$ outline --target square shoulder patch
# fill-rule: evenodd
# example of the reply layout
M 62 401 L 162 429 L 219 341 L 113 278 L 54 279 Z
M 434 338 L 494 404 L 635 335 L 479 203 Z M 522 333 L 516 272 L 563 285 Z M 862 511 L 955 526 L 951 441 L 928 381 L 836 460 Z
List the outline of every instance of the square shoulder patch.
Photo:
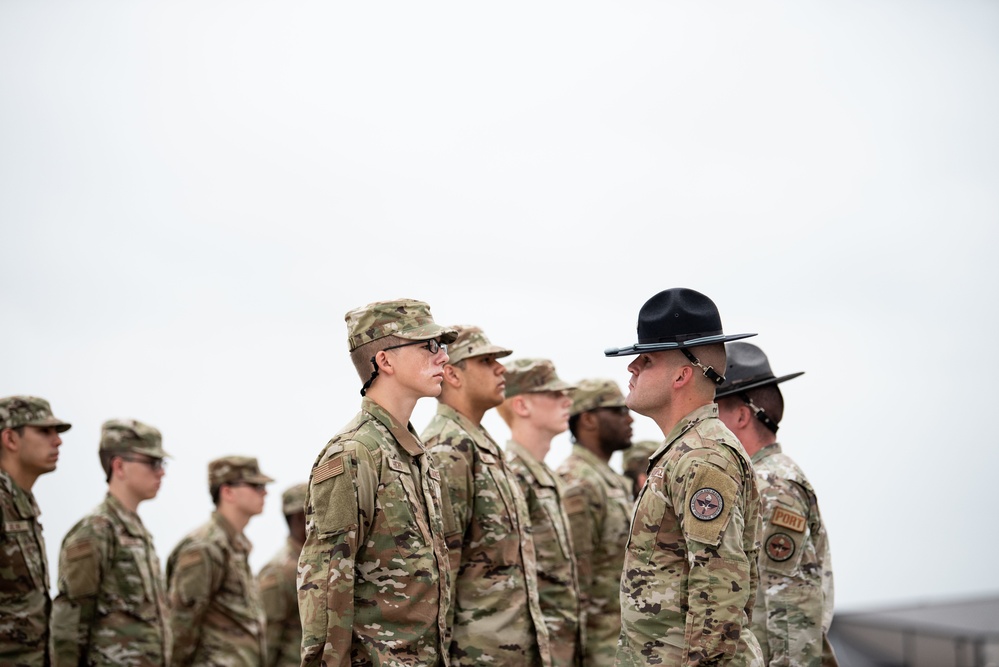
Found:
M 716 546 L 721 543 L 722 536 L 727 527 L 739 487 L 730 476 L 709 464 L 700 464 L 695 466 L 694 475 L 687 487 L 688 506 L 684 508 L 683 531 L 687 538 L 708 545 Z

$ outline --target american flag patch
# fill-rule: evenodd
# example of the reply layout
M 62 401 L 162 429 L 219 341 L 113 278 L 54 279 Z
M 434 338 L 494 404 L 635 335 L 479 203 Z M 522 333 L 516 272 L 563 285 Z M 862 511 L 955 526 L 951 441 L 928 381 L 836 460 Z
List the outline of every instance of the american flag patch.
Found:
M 329 460 L 316 468 L 313 474 L 313 483 L 317 484 L 332 478 L 343 473 L 344 469 L 343 457 L 339 456 Z

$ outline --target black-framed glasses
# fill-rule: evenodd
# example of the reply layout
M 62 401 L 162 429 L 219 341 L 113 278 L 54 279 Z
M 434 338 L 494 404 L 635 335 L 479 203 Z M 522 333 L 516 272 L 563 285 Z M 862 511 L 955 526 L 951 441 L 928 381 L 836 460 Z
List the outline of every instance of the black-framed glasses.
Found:
M 167 463 L 165 459 L 159 458 L 150 458 L 126 456 L 118 456 L 123 460 L 143 464 L 149 467 L 152 471 L 157 472 L 165 470 Z
M 420 345 L 424 347 L 433 355 L 437 354 L 441 350 L 447 351 L 447 345 L 441 343 L 436 339 L 416 341 L 392 346 L 384 348 L 385 351 L 409 346 Z
M 266 490 L 266 485 L 262 483 L 254 483 L 243 481 L 235 482 L 229 484 L 229 486 L 244 486 L 250 488 L 255 491 L 260 492 Z

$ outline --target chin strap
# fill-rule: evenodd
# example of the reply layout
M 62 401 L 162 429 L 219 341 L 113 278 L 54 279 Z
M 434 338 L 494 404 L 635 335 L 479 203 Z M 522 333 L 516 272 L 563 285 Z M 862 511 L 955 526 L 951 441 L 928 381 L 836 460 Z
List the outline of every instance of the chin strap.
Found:
M 370 360 L 374 369 L 369 379 L 365 382 L 360 390 L 360 394 L 363 398 L 366 394 L 366 392 L 370 387 L 379 373 L 379 369 L 374 356 Z
M 717 385 L 723 384 L 725 378 L 714 370 L 711 366 L 704 366 L 688 348 L 680 348 L 680 350 L 692 364 L 700 368 L 705 376 Z
M 766 413 L 763 409 L 753 403 L 753 402 L 746 393 L 740 393 L 739 395 L 742 399 L 753 412 L 757 419 L 769 430 L 775 434 L 777 433 L 779 426 Z

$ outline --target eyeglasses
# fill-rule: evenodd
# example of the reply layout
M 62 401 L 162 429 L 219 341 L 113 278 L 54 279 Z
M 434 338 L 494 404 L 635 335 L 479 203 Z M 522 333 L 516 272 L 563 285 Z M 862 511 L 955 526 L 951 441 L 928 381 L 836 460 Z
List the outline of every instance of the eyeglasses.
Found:
M 261 492 L 266 490 L 266 485 L 261 483 L 239 482 L 235 482 L 228 485 L 231 486 L 244 486 L 253 489 L 254 491 Z
M 159 458 L 145 458 L 125 456 L 120 456 L 121 459 L 130 462 L 134 462 L 146 465 L 154 472 L 165 470 L 167 463 L 165 459 Z
M 396 349 L 408 346 L 420 345 L 426 348 L 433 355 L 437 354 L 439 350 L 447 351 L 447 345 L 440 343 L 436 338 L 424 341 L 416 341 L 392 346 L 384 348 L 385 351 L 389 350 Z

